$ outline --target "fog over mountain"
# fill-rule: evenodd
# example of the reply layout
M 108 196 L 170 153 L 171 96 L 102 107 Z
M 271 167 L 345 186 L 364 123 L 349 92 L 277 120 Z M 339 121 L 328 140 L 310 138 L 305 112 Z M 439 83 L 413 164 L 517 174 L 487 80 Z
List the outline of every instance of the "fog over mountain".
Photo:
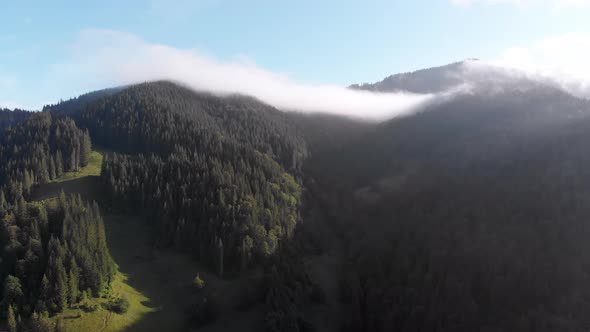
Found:
M 90 87 L 100 87 L 132 84 L 149 81 L 168 80 L 180 83 L 196 91 L 212 92 L 219 95 L 240 94 L 254 97 L 281 110 L 311 113 L 325 113 L 345 115 L 368 120 L 385 120 L 402 115 L 406 115 L 464 94 L 493 95 L 506 90 L 521 91 L 543 88 L 561 89 L 580 97 L 584 81 L 581 77 L 576 80 L 559 72 L 534 71 L 532 67 L 523 67 L 506 55 L 501 60 L 488 62 L 475 59 L 470 59 L 438 67 L 391 75 L 379 82 L 371 84 L 353 85 L 347 88 L 332 84 L 319 84 L 296 81 L 284 74 L 264 69 L 247 58 L 220 60 L 194 49 L 181 49 L 147 41 L 132 34 L 115 31 L 94 29 L 82 31 L 72 46 L 74 51 L 69 61 L 53 66 L 59 80 L 79 80 L 80 76 L 91 77 L 84 83 Z
M 527 72 L 523 70 L 491 64 L 475 59 L 469 59 L 437 67 L 419 70 L 412 72 L 396 74 L 387 77 L 381 81 L 374 83 L 352 84 L 350 89 L 380 92 L 409 92 L 423 94 L 436 94 L 453 90 L 460 93 L 469 94 L 492 95 L 508 91 L 514 92 L 519 91 L 524 92 L 539 88 L 552 89 L 559 89 L 572 94 L 574 92 L 560 85 L 555 77 L 547 77 Z
M 589 97 L 588 80 L 589 70 L 585 60 L 590 49 L 576 47 L 587 39 L 587 34 L 575 34 L 553 37 L 535 44 L 511 48 L 490 59 L 482 60 L 471 59 L 437 67 L 392 75 L 377 83 L 354 84 L 347 89 L 343 85 L 308 82 L 293 79 L 291 75 L 262 68 L 247 56 L 238 56 L 228 59 L 222 59 L 194 48 L 181 48 L 148 41 L 134 34 L 114 30 L 86 29 L 78 33 L 67 49 L 67 57 L 51 65 L 47 71 L 40 71 L 38 81 L 39 89 L 46 96 L 41 100 L 17 103 L 12 95 L 0 97 L 0 104 L 13 105 L 30 105 L 31 109 L 41 108 L 40 102 L 53 104 L 57 99 L 108 87 L 129 85 L 148 81 L 169 80 L 183 84 L 195 90 L 215 93 L 219 95 L 238 94 L 252 96 L 281 110 L 338 114 L 371 120 L 382 120 L 415 112 L 432 103 L 436 104 L 465 93 L 492 94 L 506 89 L 519 90 L 537 88 L 544 86 L 560 88 L 580 98 Z M 70 92 L 61 88 L 74 85 Z M 8 88 L 15 84 L 2 83 Z M 6 79 L 1 82 L 12 82 Z
M 286 75 L 267 70 L 246 59 L 223 61 L 193 49 L 181 49 L 146 41 L 132 34 L 115 31 L 93 29 L 82 31 L 72 46 L 73 51 L 71 56 L 67 61 L 53 65 L 53 76 L 59 82 L 82 81 L 87 90 L 113 86 L 134 84 L 149 81 L 168 80 L 180 83 L 196 91 L 212 92 L 219 95 L 240 94 L 254 97 L 282 110 L 306 112 L 319 112 L 348 115 L 366 119 L 381 119 L 410 112 L 438 96 L 427 93 L 423 94 L 407 92 L 385 93 L 377 93 L 351 90 L 334 84 L 319 84 L 300 82 L 291 79 Z

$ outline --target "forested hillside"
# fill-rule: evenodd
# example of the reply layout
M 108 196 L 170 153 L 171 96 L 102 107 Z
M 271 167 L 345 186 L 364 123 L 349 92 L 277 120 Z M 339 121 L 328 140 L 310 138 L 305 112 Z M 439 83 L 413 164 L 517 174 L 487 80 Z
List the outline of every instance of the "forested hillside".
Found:
M 100 296 L 108 286 L 117 269 L 106 246 L 105 230 L 98 205 L 85 203 L 78 197 L 67 198 L 63 194 L 57 201 L 26 203 L 22 200 L 17 207 L 3 211 L 0 224 L 3 247 L 1 252 L 2 266 L 0 277 L 3 281 L 2 298 L 2 308 L 23 319 L 29 318 L 33 313 L 37 317 L 42 314 L 60 312 L 68 305 L 77 304 L 80 300 L 89 296 Z
M 314 155 L 308 163 L 307 173 L 316 179 L 315 189 L 339 229 L 345 230 L 346 266 L 341 285 L 343 328 L 350 331 L 584 331 L 590 328 L 589 314 L 590 258 L 587 238 L 590 234 L 588 194 L 590 155 L 585 147 L 590 126 L 590 103 L 553 89 L 540 89 L 521 93 L 501 93 L 489 98 L 481 95 L 459 97 L 452 101 L 415 115 L 377 125 L 345 146 L 335 146 L 325 155 Z
M 23 198 L 29 196 L 32 186 L 45 183 L 61 176 L 64 172 L 76 170 L 87 164 L 91 149 L 90 137 L 87 131 L 80 131 L 72 119 L 62 118 L 54 119 L 49 112 L 43 112 L 29 117 L 26 121 L 9 129 L 0 136 L 0 194 L 9 204 L 13 205 Z
M 134 86 L 88 104 L 76 100 L 53 106 L 51 112 L 71 114 L 82 127 L 89 129 L 94 141 L 101 145 L 120 152 L 109 157 L 105 163 L 102 176 L 114 206 L 121 209 L 144 208 L 158 228 L 158 245 L 182 248 L 215 268 L 219 274 L 239 272 L 253 260 L 269 256 L 276 251 L 280 240 L 291 236 L 298 220 L 301 190 L 296 178 L 307 153 L 305 142 L 288 122 L 286 114 L 250 98 L 238 96 L 222 98 L 189 90 L 167 82 L 159 82 Z
M 218 277 L 217 282 L 246 279 L 251 286 L 223 305 L 258 315 L 256 327 L 270 331 L 311 331 L 315 328 L 348 331 L 581 331 L 590 330 L 590 245 L 589 205 L 590 157 L 586 144 L 590 138 L 590 103 L 549 85 L 531 84 L 520 90 L 499 90 L 492 93 L 471 92 L 430 106 L 416 114 L 380 123 L 364 122 L 332 115 L 285 113 L 246 96 L 218 96 L 195 92 L 169 82 L 155 82 L 96 92 L 50 106 L 39 114 L 0 113 L 8 122 L 0 136 L 0 201 L 3 295 L 2 308 L 9 320 L 45 325 L 45 313 L 56 313 L 86 296 L 108 293 L 116 268 L 106 246 L 105 231 L 99 208 L 75 196 L 31 203 L 31 190 L 87 165 L 93 143 L 105 150 L 100 176 L 90 183 L 104 208 L 122 218 L 139 218 L 151 232 L 149 248 L 186 253 L 197 264 Z M 185 296 L 196 303 L 186 310 L 191 326 L 202 327 L 216 319 L 216 297 L 207 291 L 206 282 L 198 274 L 193 281 L 198 290 Z M 455 68 L 458 64 L 396 77 L 398 89 L 438 88 L 446 79 L 428 85 L 428 77 Z
M 202 150 L 244 147 L 257 150 L 268 155 L 288 169 L 298 169 L 306 154 L 306 148 L 303 140 L 289 123 L 287 115 L 250 97 L 238 96 L 217 97 L 207 93 L 196 92 L 169 82 L 155 82 L 132 86 L 115 93 L 106 93 L 101 97 L 75 99 L 45 108 L 55 114 L 68 114 L 76 120 L 79 125 L 90 130 L 96 143 L 103 146 L 112 147 L 116 151 L 135 153 L 155 153 L 166 154 L 172 152 L 178 146 Z
M 75 304 L 86 297 L 99 296 L 107 289 L 116 270 L 116 266 L 109 253 L 106 243 L 105 231 L 98 205 L 84 202 L 79 196 L 67 198 L 63 194 L 54 201 L 30 202 L 31 189 L 60 177 L 64 172 L 76 170 L 87 163 L 91 147 L 90 138 L 87 131 L 80 130 L 71 119 L 65 118 L 56 119 L 46 112 L 31 115 L 7 129 L 0 136 L 0 256 L 1 263 L 0 276 L 3 287 L 0 291 L 3 299 L 0 305 L 7 318 L 9 328 L 19 328 L 23 330 L 48 328 L 47 314 L 61 312 L 69 305 Z M 18 112 L 12 118 L 23 116 Z
M 460 72 L 464 64 L 475 59 L 470 60 L 458 62 L 443 66 L 417 70 L 413 72 L 395 74 L 387 77 L 379 82 L 373 83 L 353 84 L 350 88 L 380 92 L 408 91 L 415 93 L 433 93 L 442 92 L 465 82 Z

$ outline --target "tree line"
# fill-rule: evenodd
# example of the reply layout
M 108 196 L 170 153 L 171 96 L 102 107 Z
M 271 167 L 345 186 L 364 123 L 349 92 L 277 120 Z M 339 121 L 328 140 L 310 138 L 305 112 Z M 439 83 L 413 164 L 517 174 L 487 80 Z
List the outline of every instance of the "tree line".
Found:
M 11 110 L 7 109 L 0 109 L 0 133 L 5 130 L 25 120 L 34 113 L 32 112 L 22 110 L 18 109 Z
M 46 183 L 60 177 L 66 172 L 75 171 L 87 164 L 91 151 L 91 140 L 88 131 L 80 130 L 72 119 L 65 117 L 54 118 L 49 112 L 42 112 L 31 116 L 25 121 L 6 130 L 0 137 L 0 201 L 4 200 L 10 205 L 14 205 L 24 198 L 28 198 L 33 186 Z

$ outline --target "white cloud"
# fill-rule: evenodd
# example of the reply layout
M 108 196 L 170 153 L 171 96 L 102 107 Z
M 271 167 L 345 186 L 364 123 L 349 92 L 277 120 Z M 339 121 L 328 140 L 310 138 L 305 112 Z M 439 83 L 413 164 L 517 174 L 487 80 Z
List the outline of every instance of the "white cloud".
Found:
M 72 56 L 66 62 L 54 65 L 50 76 L 54 80 L 51 84 L 62 84 L 69 85 L 80 82 L 78 87 L 87 91 L 111 86 L 165 79 L 181 82 L 194 89 L 208 91 L 219 94 L 238 93 L 253 96 L 280 109 L 313 112 L 335 113 L 374 119 L 390 117 L 408 112 L 433 99 L 435 95 L 419 95 L 407 93 L 384 94 L 352 90 L 336 85 L 304 84 L 295 81 L 286 76 L 263 69 L 255 65 L 251 60 L 224 62 L 205 55 L 196 50 L 182 49 L 147 42 L 134 35 L 115 31 L 97 30 L 86 30 L 81 33 L 79 39 L 72 47 Z
M 148 42 L 131 34 L 105 30 L 84 30 L 70 49 L 70 56 L 41 75 L 37 89 L 46 92 L 39 100 L 56 100 L 107 87 L 164 79 L 179 81 L 194 89 L 221 94 L 239 93 L 255 97 L 280 109 L 332 113 L 375 119 L 381 119 L 411 112 L 425 105 L 452 97 L 456 94 L 479 88 L 485 92 L 502 91 L 506 89 L 523 89 L 531 85 L 521 84 L 519 79 L 533 79 L 560 86 L 577 96 L 590 98 L 590 38 L 590 33 L 575 33 L 550 37 L 529 44 L 519 45 L 499 52 L 497 56 L 479 64 L 474 62 L 460 73 L 463 84 L 450 91 L 436 94 L 378 93 L 351 90 L 341 86 L 335 85 L 300 83 L 291 79 L 286 75 L 265 70 L 245 55 L 237 55 L 233 61 L 222 61 L 193 49 L 181 49 Z M 18 99 L 14 89 L 0 89 L 0 100 L 13 100 Z M 0 87 L 11 82 L 0 79 Z
M 543 79 L 552 80 L 574 95 L 584 97 L 590 97 L 590 51 L 590 33 L 572 33 L 563 35 L 549 37 L 531 44 L 513 47 L 504 51 L 490 62 L 494 65 L 522 70 L 526 74 Z

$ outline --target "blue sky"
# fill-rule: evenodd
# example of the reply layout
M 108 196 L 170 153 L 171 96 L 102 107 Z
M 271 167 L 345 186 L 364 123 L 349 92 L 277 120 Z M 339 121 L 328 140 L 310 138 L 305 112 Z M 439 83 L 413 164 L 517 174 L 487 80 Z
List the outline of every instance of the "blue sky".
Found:
M 321 84 L 345 86 L 352 83 L 377 81 L 390 74 L 439 65 L 471 57 L 492 60 L 499 58 L 512 48 L 528 48 L 552 36 L 590 32 L 590 3 L 585 0 L 476 0 L 386 1 L 314 0 L 283 1 L 261 0 L 239 1 L 222 0 L 82 1 L 24 1 L 2 1 L 0 27 L 0 105 L 35 108 L 41 104 L 76 95 L 87 89 L 106 87 L 99 85 L 117 83 L 114 79 L 102 80 L 82 75 L 93 72 L 81 67 L 97 64 L 89 59 L 109 48 L 109 41 L 82 40 L 85 31 L 109 31 L 136 38 L 145 44 L 165 46 L 177 50 L 190 50 L 219 63 L 245 63 L 303 84 Z M 102 64 L 100 77 L 110 70 Z M 59 70 L 65 68 L 69 75 L 60 75 Z M 71 73 L 80 68 L 80 74 Z

